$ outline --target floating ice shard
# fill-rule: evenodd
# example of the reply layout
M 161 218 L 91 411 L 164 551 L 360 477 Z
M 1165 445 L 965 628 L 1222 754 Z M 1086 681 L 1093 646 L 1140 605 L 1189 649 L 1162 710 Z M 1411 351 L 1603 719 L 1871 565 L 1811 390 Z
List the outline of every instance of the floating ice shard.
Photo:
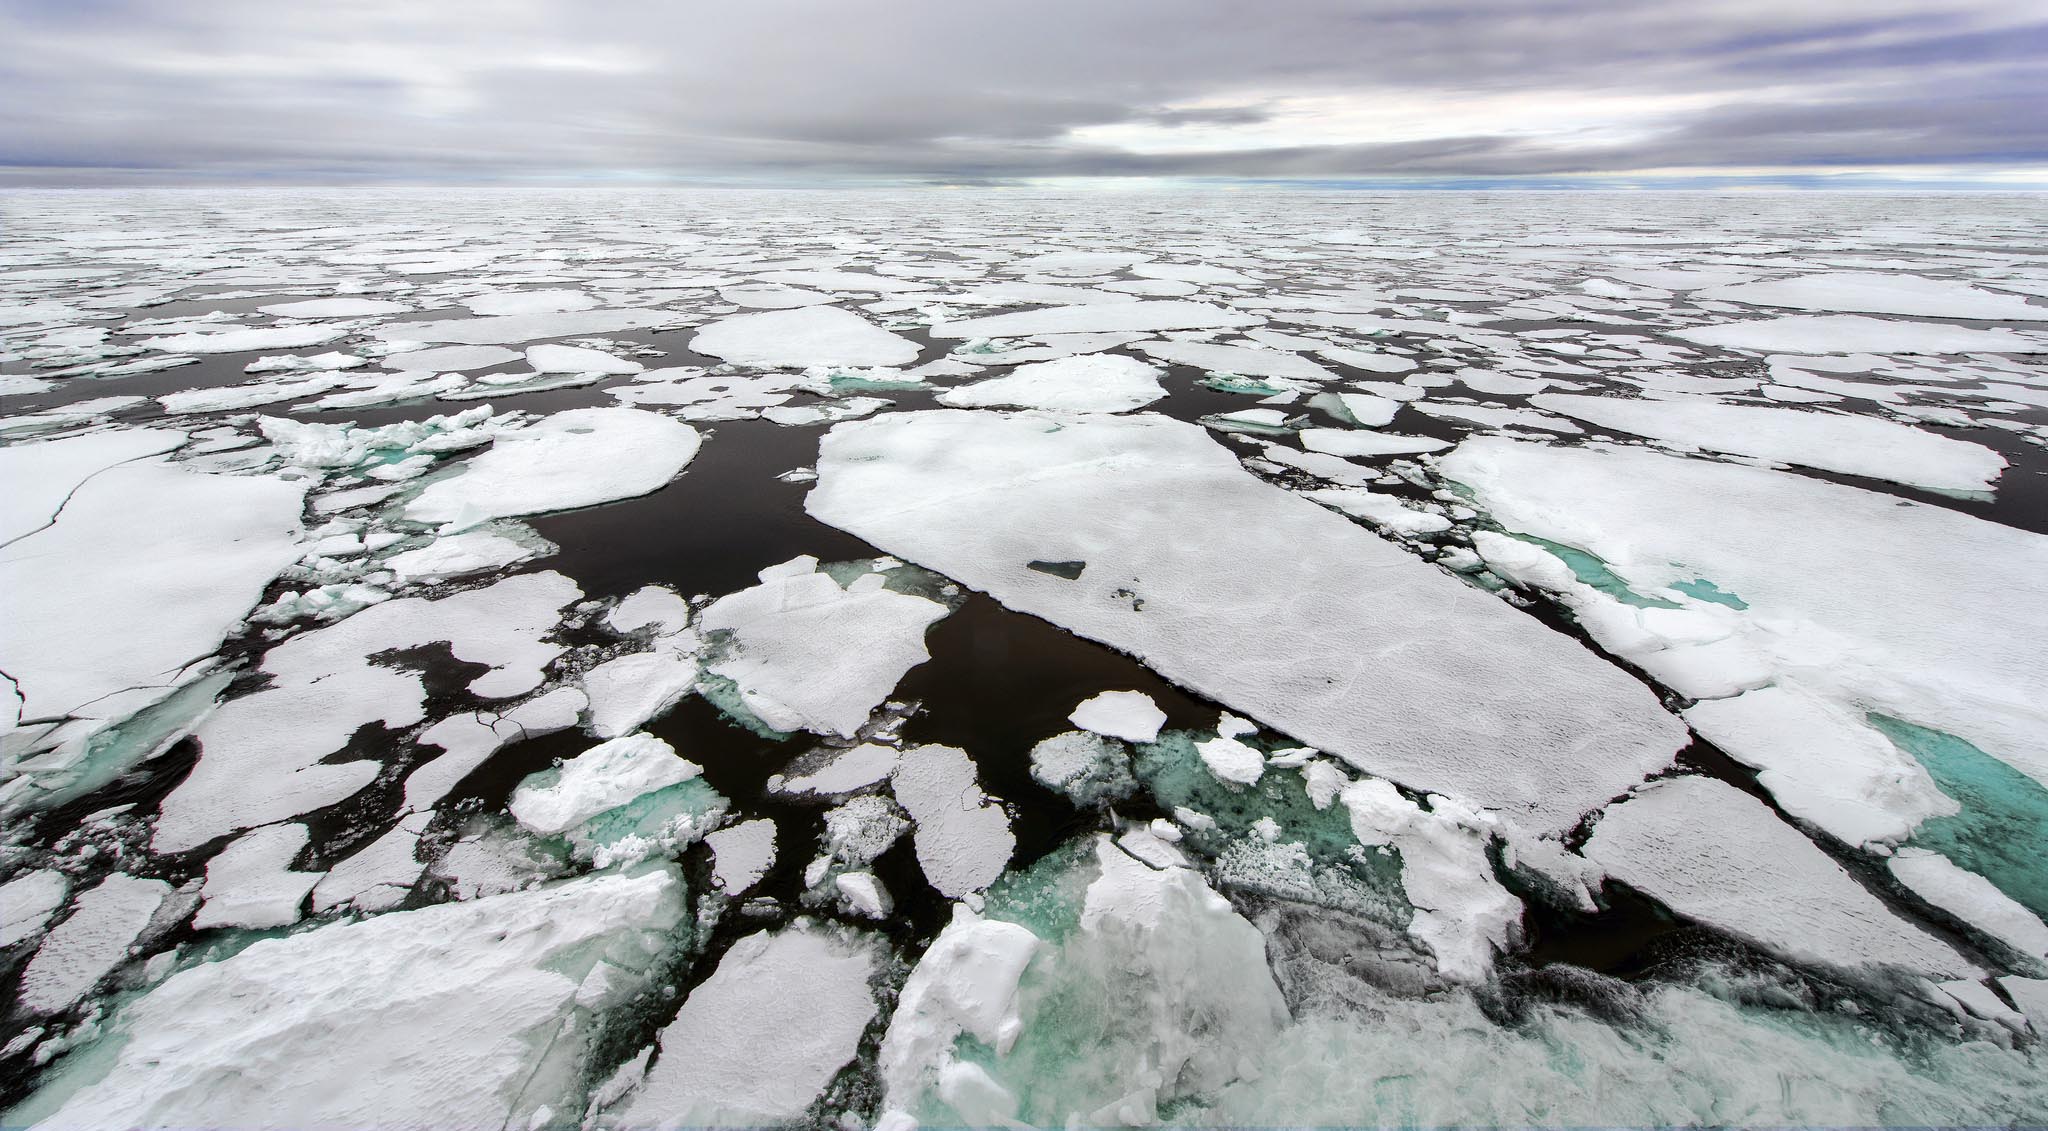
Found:
M 772 820 L 756 819 L 729 826 L 710 833 L 705 838 L 714 855 L 714 882 L 719 889 L 732 896 L 738 896 L 757 883 L 776 860 L 776 826 Z
M 645 368 L 641 363 L 600 350 L 554 344 L 544 344 L 527 348 L 525 358 L 536 372 L 546 374 L 594 374 L 619 375 L 639 373 Z
M 1210 371 L 1253 377 L 1277 377 L 1319 384 L 1337 379 L 1335 373 L 1298 354 L 1253 347 L 1191 342 L 1148 342 L 1140 342 L 1135 348 L 1149 356 L 1168 363 L 1192 366 Z
M 1374 773 L 1504 810 L 1531 828 L 1563 828 L 1669 761 L 1685 729 L 1639 684 L 1571 640 L 1492 600 L 1317 505 L 1259 481 L 1198 427 L 1158 417 L 923 412 L 838 425 L 824 440 L 809 512 L 886 550 L 985 590 L 1006 604 L 1141 657 L 1163 675 Z M 1032 561 L 1088 561 L 1073 580 L 1030 569 Z
M 615 738 L 631 732 L 669 712 L 695 685 L 699 672 L 694 634 L 683 634 L 676 639 L 664 640 L 652 651 L 626 654 L 594 667 L 583 675 L 582 686 L 589 699 L 590 732 L 602 738 Z
M 1653 783 L 1604 812 L 1583 852 L 1611 876 L 1663 902 L 1674 911 L 1796 961 L 1848 968 L 1890 964 L 1937 977 L 1977 976 L 1968 963 L 1949 946 L 1891 912 L 1838 865 L 1758 801 L 1719 780 L 1687 776 Z
M 1922 898 L 2019 953 L 2036 960 L 2048 960 L 2048 925 L 2025 907 L 1999 890 L 1990 880 L 1963 869 L 1937 852 L 1907 846 L 1899 849 L 1886 863 L 1893 875 Z
M 279 317 L 298 318 L 353 318 L 403 313 L 412 309 L 404 304 L 386 300 L 338 297 L 323 299 L 304 300 L 258 307 L 258 312 Z
M 926 745 L 904 750 L 891 778 L 895 795 L 915 823 L 914 841 L 920 867 L 933 887 L 948 898 L 964 897 L 984 888 L 1004 872 L 1016 844 L 1007 815 L 996 800 L 986 796 L 977 783 L 975 765 L 963 750 L 949 746 Z
M 129 1126 L 460 1128 L 528 1126 L 538 1109 L 578 1111 L 589 1046 L 581 1028 L 596 1011 L 628 1001 L 645 987 L 644 972 L 685 917 L 682 884 L 671 870 L 605 875 L 472 901 L 391 914 L 258 942 L 229 958 L 186 968 L 119 1012 L 118 1031 L 93 1057 L 75 1057 L 10 1117 L 54 1131 Z M 603 984 L 581 985 L 594 967 L 604 970 Z
M 303 348 L 322 345 L 344 335 L 351 328 L 345 324 L 319 322 L 310 324 L 255 328 L 232 328 L 174 334 L 143 339 L 138 345 L 159 351 L 191 354 L 209 354 Z
M 1167 396 L 1158 383 L 1159 370 L 1136 359 L 1099 353 L 1019 366 L 1002 377 L 944 390 L 936 398 L 943 404 L 958 408 L 1009 406 L 1112 414 L 1139 408 Z
M 797 368 L 825 365 L 866 366 L 899 366 L 915 361 L 919 351 L 916 343 L 881 328 L 847 310 L 825 305 L 738 315 L 702 327 L 691 342 L 692 350 L 742 365 Z
M 130 951 L 172 893 L 172 886 L 158 879 L 142 879 L 116 872 L 76 897 L 70 914 L 49 931 L 22 973 L 18 1001 L 22 1007 L 39 1015 L 68 1009 L 129 958 Z
M 1131 742 L 1150 742 L 1155 740 L 1168 717 L 1147 694 L 1135 691 L 1106 691 L 1081 702 L 1069 716 L 1069 721 L 1082 729 Z
M 1896 482 L 1943 492 L 1989 492 L 2006 465 L 2005 459 L 1989 448 L 1882 419 L 1822 412 L 1735 405 L 1689 399 L 1640 400 L 1542 393 L 1529 399 L 1534 407 L 1574 417 L 1605 429 L 1787 463 Z
M 844 586 L 817 567 L 816 558 L 804 557 L 761 571 L 761 584 L 721 598 L 704 609 L 699 628 L 712 641 L 704 670 L 735 683 L 745 710 L 776 731 L 808 730 L 851 738 L 909 669 L 930 658 L 924 643 L 924 630 L 949 612 L 944 604 L 888 589 L 883 574 L 866 573 Z
M 0 619 L 0 664 L 20 696 L 19 719 L 80 717 L 117 720 L 191 677 L 186 667 L 212 654 L 257 603 L 265 587 L 303 552 L 299 543 L 305 484 L 273 479 L 194 473 L 155 457 L 91 472 L 74 460 L 68 471 L 87 471 L 51 523 L 0 548 L 0 591 L 8 594 L 9 612 Z M 163 443 L 159 434 L 126 445 L 129 452 Z M 18 528 L 41 507 L 8 520 Z M 37 450 L 34 444 L 5 451 Z
M 446 477 L 434 479 L 404 508 L 405 517 L 418 522 L 449 524 L 461 529 L 497 518 L 572 509 L 643 495 L 659 489 L 691 463 L 702 440 L 693 428 L 658 414 L 630 408 L 593 408 L 560 412 L 526 428 L 499 433 L 491 449 L 473 457 Z
M 556 625 L 560 609 L 581 596 L 574 583 L 556 573 L 510 577 L 492 586 L 436 600 L 400 599 L 377 605 L 335 625 L 299 635 L 269 650 L 258 667 L 273 678 L 271 686 L 223 704 L 196 731 L 202 754 L 190 774 L 163 801 L 152 844 L 158 852 L 183 852 L 230 832 L 291 818 L 346 798 L 376 778 L 380 765 L 373 759 L 326 763 L 361 726 L 377 721 L 394 728 L 414 725 L 424 718 L 425 689 L 415 674 L 371 663 L 372 655 L 446 640 L 456 658 L 487 664 L 490 670 L 470 682 L 469 691 L 484 698 L 510 698 L 535 689 L 542 680 L 541 669 L 563 650 L 538 638 Z
M 463 346 L 459 345 L 411 351 L 391 355 L 382 359 L 382 364 L 388 368 L 408 371 L 457 372 L 484 368 L 517 360 L 521 356 L 518 352 L 495 345 Z
M 239 838 L 207 863 L 206 880 L 201 894 L 205 902 L 192 922 L 195 929 L 228 926 L 260 929 L 288 926 L 298 921 L 305 900 L 322 875 L 318 872 L 291 872 L 289 865 L 308 843 L 310 833 L 304 824 L 278 824 L 253 830 Z
M 801 921 L 781 931 L 752 934 L 731 946 L 711 976 L 695 988 L 659 1039 L 660 1053 L 645 1078 L 622 1105 L 597 1117 L 596 1126 L 638 1129 L 763 1125 L 797 1120 L 844 1065 L 853 1060 L 862 1035 L 879 1011 L 868 983 L 879 963 L 879 946 L 868 938 L 830 926 Z

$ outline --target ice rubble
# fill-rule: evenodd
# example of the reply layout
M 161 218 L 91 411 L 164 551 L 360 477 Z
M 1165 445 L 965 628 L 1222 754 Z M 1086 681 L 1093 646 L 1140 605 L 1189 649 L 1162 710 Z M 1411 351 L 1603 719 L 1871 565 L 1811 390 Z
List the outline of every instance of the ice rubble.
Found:
M 538 639 L 556 625 L 560 609 L 581 596 L 574 583 L 556 573 L 510 577 L 492 586 L 436 600 L 401 599 L 374 606 L 332 626 L 298 635 L 270 649 L 257 668 L 271 677 L 270 686 L 225 703 L 197 729 L 201 755 L 189 776 L 163 801 L 152 844 L 160 853 L 183 852 L 230 832 L 295 817 L 349 797 L 377 777 L 381 763 L 369 758 L 332 763 L 325 759 L 344 748 L 358 728 L 377 721 L 396 730 L 424 719 L 425 690 L 417 674 L 371 662 L 376 654 L 445 641 L 457 658 L 490 666 L 468 685 L 471 693 L 484 698 L 511 698 L 539 687 L 542 671 L 563 649 Z
M 1690 399 L 1642 400 L 1542 393 L 1529 399 L 1532 406 L 1578 419 L 1608 430 L 1798 465 L 1886 480 L 1943 492 L 1989 492 L 2007 461 L 1992 449 L 1886 420 L 1816 411 L 1745 406 Z
M 881 573 L 865 573 L 844 585 L 818 567 L 817 559 L 806 556 L 760 571 L 761 584 L 720 598 L 704 609 L 698 627 L 710 643 L 704 671 L 735 683 L 743 709 L 776 731 L 808 730 L 851 738 L 909 669 L 930 658 L 923 639 L 926 629 L 949 612 L 940 602 L 891 590 Z
M 1045 922 L 1001 926 L 961 914 L 933 944 L 907 983 L 885 1037 L 879 1061 L 886 1107 L 941 1125 L 999 1123 L 1019 1118 L 1035 1125 L 1149 1123 L 1171 1102 L 1209 1093 L 1256 1070 L 1257 1053 L 1285 1026 L 1288 1011 L 1266 965 L 1264 938 L 1164 842 L 1152 839 L 1147 852 L 1162 852 L 1162 864 L 1145 864 L 1103 835 L 1092 844 L 1093 878 L 1087 881 L 1078 915 L 1056 927 Z M 963 1033 L 982 1039 L 993 1053 L 963 1053 L 955 1038 Z M 1041 944 L 1058 951 L 1056 961 L 1033 963 Z
M 461 529 L 499 518 L 578 508 L 641 495 L 660 489 L 693 460 L 702 439 L 693 428 L 658 414 L 630 408 L 592 408 L 559 412 L 525 428 L 498 433 L 491 448 L 431 482 L 403 508 L 406 519 Z
M 41 1015 L 69 1008 L 130 957 L 130 948 L 142 936 L 173 891 L 165 881 L 114 873 L 76 897 L 69 915 L 49 931 L 23 971 L 18 998 L 21 1007 Z
M 192 674 L 187 668 L 211 655 L 256 605 L 265 587 L 303 552 L 299 544 L 305 484 L 276 478 L 206 474 L 185 470 L 157 456 L 89 471 L 65 499 L 53 523 L 0 547 L 0 591 L 9 594 L 10 611 L 0 622 L 0 670 L 6 670 L 19 697 L 17 720 L 81 718 L 116 720 L 156 700 Z M 4 449 L 34 452 L 33 445 Z
M 1659 900 L 1676 912 L 1793 960 L 1849 968 L 1889 964 L 1927 975 L 1949 978 L 1977 977 L 1980 973 L 1946 944 L 1897 916 L 1831 859 L 1759 801 L 1715 778 L 1680 777 L 1653 783 L 1602 813 L 1582 853 L 1613 877 Z
M 1615 628 L 1646 656 L 1695 657 L 1710 672 L 1762 670 L 1765 680 L 1787 677 L 1851 710 L 1872 710 L 1960 736 L 2037 780 L 2048 784 L 2048 723 L 2038 711 L 2048 679 L 2048 658 L 2038 645 L 2048 634 L 2048 602 L 2036 580 L 2048 566 L 2048 538 L 1940 508 L 1777 471 L 1680 457 L 1634 448 L 1564 448 L 1482 436 L 1439 458 L 1441 472 L 1470 489 L 1483 509 L 1503 527 L 1591 553 L 1637 591 L 1669 592 L 1667 587 L 1704 578 L 1746 605 L 1743 611 L 1695 601 L 1676 634 L 1660 633 L 1650 609 Z
M 376 337 L 388 343 L 447 343 L 472 346 L 500 346 L 542 339 L 610 333 L 662 325 L 677 318 L 672 311 L 630 309 L 593 309 L 589 310 L 390 323 L 375 330 Z
M 9 1116 L 51 1131 L 129 1126 L 468 1128 L 541 1125 L 549 1119 L 538 1111 L 575 1112 L 592 1045 L 586 1029 L 593 1013 L 626 1003 L 645 986 L 645 972 L 685 916 L 681 881 L 667 869 L 630 875 L 608 874 L 508 894 L 390 914 L 254 943 L 230 958 L 191 965 L 119 1011 L 104 1045 L 67 1063 L 32 1101 Z
M 940 412 L 904 413 L 836 426 L 824 440 L 809 512 L 882 548 L 989 592 L 1004 603 L 1140 657 L 1163 675 L 1374 773 L 1507 811 L 1533 830 L 1561 829 L 1670 760 L 1685 732 L 1642 686 L 1569 639 L 1494 601 L 1326 510 L 1257 479 L 1196 426 L 1158 417 Z M 1074 580 L 1034 570 L 1031 562 L 1086 562 Z M 1445 718 L 1442 703 L 1459 702 L 1460 712 Z
M 1099 734 L 1132 742 L 1150 742 L 1155 740 L 1168 717 L 1147 694 L 1135 691 L 1105 691 L 1080 703 L 1068 717 L 1075 726 Z
M 1495 880 L 1487 848 L 1495 824 L 1489 816 L 1447 797 L 1431 795 L 1428 810 L 1402 796 L 1388 781 L 1368 779 L 1347 783 L 1338 791 L 1355 836 L 1362 845 L 1390 845 L 1400 853 L 1402 886 L 1414 913 L 1407 932 L 1431 951 L 1440 974 L 1456 982 L 1483 983 L 1491 972 L 1495 951 L 1505 951 L 1519 936 L 1522 904 Z
M 1086 355 L 1018 366 L 1004 376 L 944 390 L 938 394 L 939 403 L 958 408 L 1007 406 L 1100 413 L 1121 412 L 1139 408 L 1167 396 L 1157 382 L 1161 371 L 1136 359 L 1114 355 Z
M 1909 354 L 2048 353 L 2048 336 L 2024 334 L 2005 329 L 1971 329 L 1938 324 L 1905 322 L 1854 315 L 1794 315 L 1670 331 L 1671 336 L 1702 345 L 1765 353 L 1826 354 L 1856 353 Z
M 824 365 L 867 366 L 902 366 L 915 360 L 919 351 L 915 342 L 883 329 L 852 312 L 829 306 L 812 306 L 739 315 L 716 321 L 700 329 L 690 344 L 694 351 L 741 365 L 799 368 Z
M 1807 310 L 1901 315 L 1912 317 L 1995 320 L 2048 321 L 2048 307 L 2030 304 L 2023 297 L 1988 291 L 1961 282 L 1923 278 L 1909 275 L 1859 272 L 1835 272 L 1711 287 L 1694 292 L 1694 300 L 1728 301 Z
M 597 1117 L 595 1126 L 666 1131 L 677 1127 L 756 1126 L 798 1120 L 841 1068 L 854 1059 L 861 1036 L 879 1012 L 870 984 L 881 962 L 876 941 L 829 926 L 802 920 L 781 931 L 753 933 L 731 946 L 711 976 L 695 988 L 659 1038 L 660 1054 L 624 1104 Z

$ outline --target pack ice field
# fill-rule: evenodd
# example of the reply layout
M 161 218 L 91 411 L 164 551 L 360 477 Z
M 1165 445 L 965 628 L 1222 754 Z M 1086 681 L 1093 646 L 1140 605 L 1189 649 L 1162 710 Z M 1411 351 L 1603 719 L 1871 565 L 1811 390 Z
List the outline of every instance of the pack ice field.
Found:
M 0 1124 L 32 1127 L 558 1128 L 1242 1125 L 2029 1124 L 2048 1110 L 2048 219 L 2028 196 L 602 191 L 168 190 L 6 193 L 0 210 Z

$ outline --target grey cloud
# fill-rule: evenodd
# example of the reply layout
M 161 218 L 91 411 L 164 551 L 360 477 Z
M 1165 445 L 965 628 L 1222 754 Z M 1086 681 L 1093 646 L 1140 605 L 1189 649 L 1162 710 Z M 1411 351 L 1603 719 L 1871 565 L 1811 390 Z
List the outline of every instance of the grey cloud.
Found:
M 1118 0 L 1046 0 L 1010 5 L 952 0 L 758 0 L 723 7 L 600 0 L 372 0 L 321 6 L 238 0 L 166 5 L 142 0 L 19 0 L 0 9 L 0 35 L 14 46 L 0 61 L 0 167 L 152 169 L 221 175 L 487 178 L 643 172 L 661 175 L 850 175 L 959 180 L 1065 175 L 1160 176 L 1532 175 L 1650 167 L 2048 161 L 2048 145 L 2024 108 L 2048 89 L 2043 29 L 2023 7 L 1927 0 L 1784 4 L 1714 0 L 1680 6 L 1619 0 L 1358 4 L 1343 0 Z M 1627 144 L 1586 145 L 1572 122 L 1533 136 L 1465 130 L 1413 141 L 1136 153 L 1082 143 L 1072 131 L 1115 124 L 1180 131 L 1276 125 L 1275 100 L 1312 95 L 1427 106 L 1433 98 L 1569 96 L 1692 100 Z

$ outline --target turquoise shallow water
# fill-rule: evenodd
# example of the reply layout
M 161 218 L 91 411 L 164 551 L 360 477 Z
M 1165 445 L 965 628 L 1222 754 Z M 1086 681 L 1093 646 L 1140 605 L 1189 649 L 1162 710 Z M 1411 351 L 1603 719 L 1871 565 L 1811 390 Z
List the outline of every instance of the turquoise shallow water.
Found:
M 1986 877 L 2003 892 L 2038 915 L 2048 917 L 2048 868 L 2042 864 L 2048 852 L 2048 789 L 1959 737 L 1874 713 L 1868 720 L 1924 766 L 1939 788 L 1963 806 L 1958 814 L 1934 818 L 1920 825 L 1910 843 L 1942 853 L 1958 865 Z

